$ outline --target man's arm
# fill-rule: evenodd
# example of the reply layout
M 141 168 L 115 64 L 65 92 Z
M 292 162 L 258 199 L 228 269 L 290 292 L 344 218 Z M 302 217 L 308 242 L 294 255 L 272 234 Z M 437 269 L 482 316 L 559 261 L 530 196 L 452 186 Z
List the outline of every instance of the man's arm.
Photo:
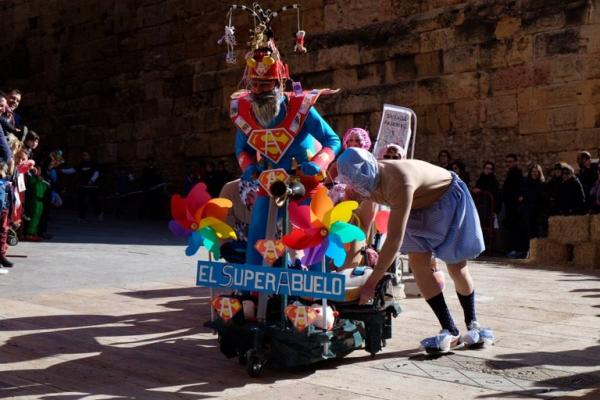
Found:
M 361 291 L 361 299 L 360 304 L 364 304 L 373 297 L 374 291 L 379 280 L 383 277 L 394 260 L 401 247 L 412 205 L 414 190 L 414 186 L 404 185 L 393 195 L 395 196 L 394 203 L 400 205 L 391 208 L 389 217 L 387 235 L 384 243 L 379 254 L 379 258 L 372 274 Z
M 253 165 L 256 165 L 257 161 L 256 156 L 256 151 L 252 147 L 248 145 L 247 137 L 241 130 L 237 129 L 236 132 L 235 147 L 235 151 L 236 157 L 240 166 L 242 173 L 245 173 L 248 168 Z
M 319 114 L 313 106 L 309 112 L 305 121 L 304 126 L 318 142 L 322 145 L 322 149 L 312 158 L 311 162 L 312 162 L 320 167 L 321 171 L 327 171 L 328 166 L 335 159 L 335 155 L 340 151 L 341 145 L 339 137 L 331 127 Z

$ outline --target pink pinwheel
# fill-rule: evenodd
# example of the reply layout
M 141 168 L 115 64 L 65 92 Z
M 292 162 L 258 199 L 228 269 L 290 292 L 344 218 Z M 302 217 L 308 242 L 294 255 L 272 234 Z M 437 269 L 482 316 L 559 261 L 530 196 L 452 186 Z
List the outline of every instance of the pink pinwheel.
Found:
M 171 211 L 173 219 L 169 224 L 170 229 L 175 235 L 189 238 L 186 250 L 186 255 L 191 256 L 195 254 L 203 244 L 216 260 L 220 258 L 219 239 L 236 239 L 236 235 L 232 228 L 224 222 L 229 208 L 233 207 L 230 200 L 222 198 L 211 198 L 207 192 L 205 183 L 197 183 L 185 199 L 177 194 L 171 197 Z
M 344 244 L 357 240 L 364 240 L 365 236 L 361 229 L 347 222 L 352 218 L 352 211 L 358 207 L 358 203 L 354 201 L 345 201 L 334 206 L 333 201 L 328 197 L 326 188 L 320 188 L 312 199 L 310 206 L 299 206 L 290 203 L 290 219 L 295 228 L 288 234 L 283 237 L 284 244 L 292 249 L 304 250 L 305 255 L 302 261 L 306 265 L 312 265 L 319 261 L 325 256 L 332 258 L 335 266 L 340 267 L 344 264 L 346 256 Z

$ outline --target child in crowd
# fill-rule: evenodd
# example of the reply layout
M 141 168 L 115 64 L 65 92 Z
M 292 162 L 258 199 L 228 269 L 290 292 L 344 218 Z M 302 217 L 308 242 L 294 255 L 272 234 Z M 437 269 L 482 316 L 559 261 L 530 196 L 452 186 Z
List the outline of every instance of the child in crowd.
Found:
M 10 181 L 7 178 L 8 167 L 6 163 L 0 163 L 0 269 L 13 267 L 13 263 L 6 258 L 8 248 L 7 239 L 8 241 L 9 219 L 9 199 L 11 187 Z M 6 272 L 0 272 L 1 274 Z

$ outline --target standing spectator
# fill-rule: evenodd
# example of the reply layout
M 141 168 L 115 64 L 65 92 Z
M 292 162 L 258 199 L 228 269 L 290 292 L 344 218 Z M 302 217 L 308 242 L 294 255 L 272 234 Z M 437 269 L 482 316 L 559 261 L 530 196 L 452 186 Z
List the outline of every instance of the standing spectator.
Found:
M 583 187 L 584 192 L 586 197 L 586 207 L 588 210 L 592 207 L 594 200 L 590 194 L 591 190 L 594 186 L 598 177 L 598 171 L 597 164 L 592 162 L 591 154 L 587 151 L 583 151 L 578 154 L 577 159 L 579 170 L 577 176 Z
M 207 187 L 207 190 L 212 198 L 217 197 L 221 189 L 219 186 L 218 178 L 215 169 L 215 165 L 213 161 L 208 161 L 205 165 L 205 173 L 203 179 Z
M 460 178 L 469 188 L 470 184 L 470 176 L 466 169 L 466 168 L 465 164 L 461 161 L 459 160 L 455 160 L 451 162 L 449 170 L 450 170 L 456 173 Z
M 203 169 L 201 165 L 197 162 L 193 162 L 193 163 L 188 169 L 186 174 L 184 178 L 182 196 L 186 196 L 197 183 L 201 181 L 201 178 L 203 174 Z
M 592 205 L 591 209 L 592 213 L 600 213 L 600 164 L 598 164 L 597 167 L 598 173 L 598 177 L 591 191 L 590 192 L 590 196 L 592 199 Z
M 141 212 L 143 216 L 151 218 L 162 218 L 163 215 L 165 194 L 165 183 L 161 173 L 153 162 L 143 168 L 140 177 L 140 187 L 143 193 L 142 206 Z
M 9 181 L 6 176 L 7 170 L 7 164 L 2 162 L 0 165 L 0 268 L 9 268 L 13 267 L 13 263 L 6 258 L 8 248 L 7 239 L 8 241 L 9 221 L 9 201 L 11 186 Z
M 565 164 L 562 169 L 562 175 L 563 181 L 558 194 L 558 206 L 560 215 L 580 215 L 585 213 L 585 205 L 586 199 L 583 187 L 579 179 L 575 176 L 573 167 L 568 164 Z
M 448 150 L 441 150 L 438 154 L 438 164 L 439 166 L 448 170 L 452 170 L 451 169 L 452 158 Z
M 29 131 L 26 135 L 24 140 L 23 141 L 23 148 L 27 151 L 29 152 L 29 157 L 30 159 L 34 159 L 33 154 L 34 156 L 33 152 L 38 148 L 39 144 L 40 137 L 37 133 L 33 131 Z
M 29 174 L 27 181 L 27 193 L 25 197 L 25 213 L 29 220 L 25 227 L 23 240 L 37 242 L 42 240 L 40 233 L 40 223 L 43 211 L 46 193 L 49 189 L 49 185 L 42 177 L 42 173 L 41 168 L 37 166 L 33 168 L 33 173 Z
M 544 237 L 547 235 L 547 200 L 545 180 L 542 168 L 539 164 L 534 164 L 529 170 L 528 175 L 524 182 L 523 195 L 523 202 L 527 218 L 528 232 L 529 239 Z
M 20 115 L 16 113 L 16 110 L 20 104 L 22 97 L 22 93 L 17 89 L 9 89 L 6 93 L 8 105 L 7 116 L 8 119 L 13 126 L 18 129 L 21 129 L 23 125 Z
M 103 220 L 103 213 L 99 198 L 99 184 L 100 172 L 93 160 L 89 152 L 83 151 L 81 154 L 81 161 L 77 168 L 67 168 L 60 170 L 66 174 L 77 174 L 78 190 L 77 196 L 78 200 L 78 222 L 87 222 L 87 211 L 88 203 L 92 203 L 91 204 L 98 220 Z
M 224 160 L 220 160 L 217 164 L 217 166 L 214 173 L 215 173 L 216 186 L 217 186 L 220 192 L 223 187 L 223 186 L 231 180 L 231 176 L 227 170 Z
M 7 136 L 8 132 L 4 132 L 2 125 L 0 125 L 0 162 L 8 163 L 13 159 L 12 154 L 7 140 Z M 4 113 L 8 108 L 7 100 L 0 92 L 0 115 L 4 114 Z
M 556 163 L 550 173 L 550 178 L 546 184 L 546 189 L 548 205 L 548 216 L 557 215 L 561 212 L 560 211 L 558 201 L 558 197 L 563 183 L 562 174 L 564 163 Z
M 11 133 L 19 136 L 20 130 L 15 125 L 14 113 L 9 104 L 14 104 L 14 102 L 9 103 L 9 96 L 3 92 L 0 92 L 0 100 L 3 104 L 0 111 L 0 125 L 5 132 L 6 133 Z
M 494 213 L 498 214 L 500 210 L 502 205 L 502 201 L 500 185 L 495 174 L 495 164 L 490 161 L 486 161 L 483 166 L 483 170 L 476 182 L 473 191 L 476 194 L 482 191 L 489 192 L 487 193 L 491 194 L 494 200 Z
M 506 165 L 508 170 L 502 188 L 502 195 L 504 203 L 504 217 L 502 224 L 508 239 L 508 256 L 514 258 L 521 258 L 525 256 L 528 246 L 528 241 L 526 233 L 526 227 L 523 220 L 522 200 L 523 174 L 518 165 L 518 160 L 516 154 L 510 153 L 505 158 Z

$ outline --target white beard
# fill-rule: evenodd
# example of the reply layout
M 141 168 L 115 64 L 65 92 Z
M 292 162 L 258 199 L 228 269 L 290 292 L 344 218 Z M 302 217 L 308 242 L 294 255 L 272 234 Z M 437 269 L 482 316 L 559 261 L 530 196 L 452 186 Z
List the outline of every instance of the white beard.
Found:
M 254 97 L 251 103 L 254 116 L 259 124 L 263 127 L 267 127 L 280 112 L 282 91 L 276 88 L 273 92 L 265 97 L 258 98 Z

